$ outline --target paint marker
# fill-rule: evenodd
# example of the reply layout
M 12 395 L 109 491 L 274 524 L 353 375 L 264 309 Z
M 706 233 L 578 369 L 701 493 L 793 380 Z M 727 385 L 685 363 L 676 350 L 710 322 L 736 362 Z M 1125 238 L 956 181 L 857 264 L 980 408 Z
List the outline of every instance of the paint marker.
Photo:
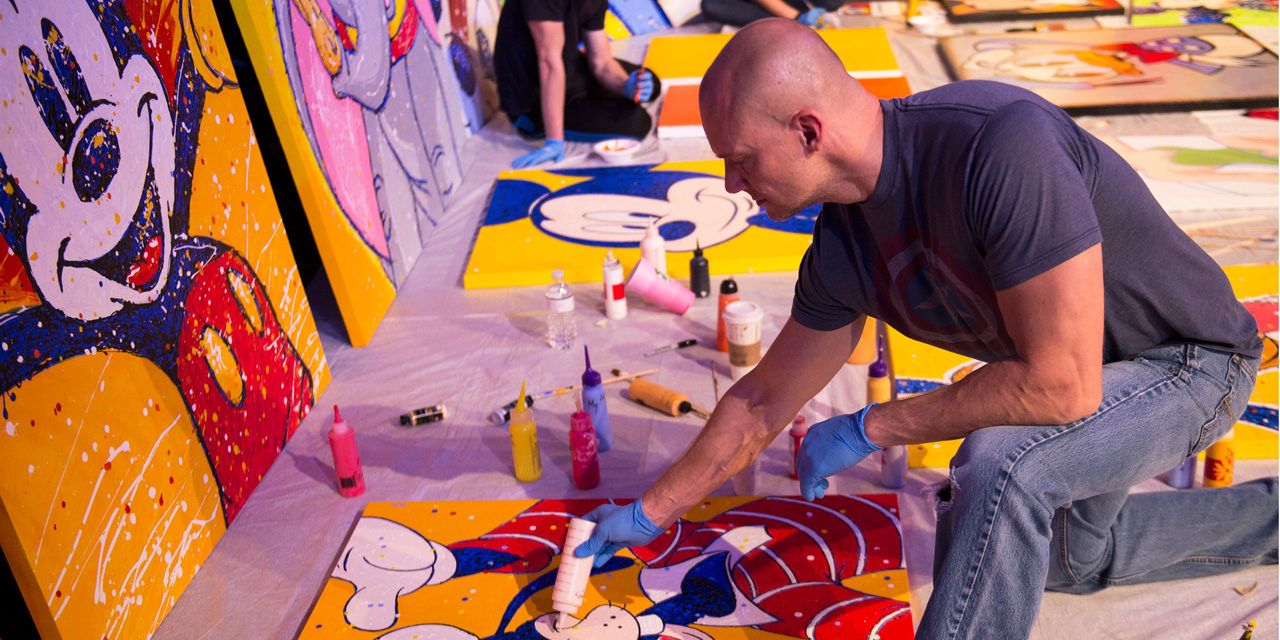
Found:
M 414 410 L 411 413 L 400 415 L 400 424 L 403 426 L 418 426 L 434 422 L 441 421 L 448 417 L 448 411 L 445 405 L 443 403 Z
M 698 343 L 696 339 L 691 338 L 672 344 L 663 346 L 645 353 L 644 356 L 649 357 L 663 353 L 692 346 Z
M 632 381 L 628 390 L 628 394 L 632 400 L 651 408 L 660 411 L 669 415 L 678 417 L 686 413 L 692 413 L 704 419 L 709 419 L 709 411 L 691 403 L 686 395 L 646 380 L 638 378 Z
M 578 547 L 589 539 L 596 526 L 594 522 L 578 518 L 570 518 L 565 540 L 561 548 L 561 558 L 552 593 L 553 610 L 559 613 L 555 627 L 559 630 L 564 624 L 566 615 L 574 616 L 583 603 L 594 557 L 578 558 L 574 553 Z
M 522 404 L 511 411 L 511 418 L 510 431 L 515 475 L 518 480 L 524 482 L 531 482 L 539 479 L 541 472 L 541 461 L 536 428 L 531 409 Z M 525 383 L 523 380 L 519 398 L 525 398 Z
M 536 395 L 525 395 L 526 406 L 532 406 L 535 400 L 574 392 L 581 388 L 582 384 L 575 384 L 548 391 L 541 392 Z M 489 417 L 490 421 L 498 425 L 506 424 L 510 417 L 511 411 L 521 401 L 517 399 L 493 411 Z M 601 384 L 609 384 L 624 381 L 658 372 L 660 368 L 653 368 L 639 373 L 620 375 L 603 380 Z
M 1232 485 L 1234 472 L 1235 442 L 1234 427 L 1205 451 L 1205 463 L 1203 475 L 1203 487 L 1210 488 L 1226 487 Z
M 341 417 L 338 406 L 334 405 L 334 421 L 328 436 L 337 476 L 339 494 L 345 497 L 355 497 L 360 495 L 366 490 L 354 432 Z
M 712 375 L 713 389 L 713 396 L 716 404 L 718 405 L 720 395 L 718 387 L 718 377 L 714 361 L 710 365 Z
M 586 368 L 581 378 L 582 387 L 581 398 L 582 404 L 590 418 L 598 444 L 598 450 L 602 452 L 609 450 L 612 444 L 612 435 L 609 423 L 609 418 L 603 386 L 603 382 L 599 373 L 591 368 L 589 352 L 584 344 L 584 355 L 586 363 Z

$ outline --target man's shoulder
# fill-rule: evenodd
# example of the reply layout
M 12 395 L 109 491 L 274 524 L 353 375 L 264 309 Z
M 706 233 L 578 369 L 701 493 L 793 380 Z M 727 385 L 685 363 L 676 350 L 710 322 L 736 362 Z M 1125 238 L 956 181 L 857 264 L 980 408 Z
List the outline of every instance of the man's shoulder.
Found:
M 1000 82 L 984 80 L 963 80 L 916 93 L 908 97 L 894 101 L 903 111 L 954 110 L 985 114 L 990 114 L 1015 104 L 1025 103 L 1038 106 L 1056 108 L 1035 93 L 1023 88 Z

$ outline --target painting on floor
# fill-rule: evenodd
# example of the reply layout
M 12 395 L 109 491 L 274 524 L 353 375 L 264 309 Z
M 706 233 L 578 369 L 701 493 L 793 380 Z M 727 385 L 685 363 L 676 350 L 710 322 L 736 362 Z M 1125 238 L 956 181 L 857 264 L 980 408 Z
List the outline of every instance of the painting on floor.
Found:
M 699 84 L 709 66 L 733 34 L 706 34 L 702 35 L 662 36 L 651 38 L 643 64 L 659 75 L 666 87 L 684 84 Z M 849 29 L 825 29 L 817 32 L 837 54 L 851 75 L 858 78 L 895 78 L 904 76 L 891 49 L 887 35 L 882 27 Z
M 954 23 L 1027 19 L 1073 18 L 1124 14 L 1124 7 L 1115 0 L 943 0 L 942 4 L 946 10 L 950 21 Z
M 1101 138 L 1137 170 L 1161 206 L 1171 215 L 1201 211 L 1259 210 L 1274 211 L 1280 192 L 1276 179 L 1280 174 L 1277 155 L 1278 138 L 1273 128 L 1267 136 L 1187 135 L 1105 137 Z
M 582 515 L 606 501 L 597 499 L 391 503 L 370 503 L 358 521 L 298 637 L 303 640 L 334 638 L 375 638 L 379 640 L 714 640 L 862 638 L 905 639 L 914 636 L 897 496 L 887 495 L 829 495 L 810 504 L 797 497 L 708 498 L 647 546 L 625 548 L 592 574 L 583 605 L 565 624 L 556 625 L 551 593 L 570 518 Z
M 352 345 L 366 344 L 439 221 L 446 204 L 462 180 L 463 161 L 458 146 L 483 123 L 483 98 L 477 70 L 486 68 L 482 54 L 472 54 L 467 42 L 488 43 L 487 28 L 475 28 L 486 21 L 496 22 L 497 10 L 486 0 L 475 0 L 469 13 L 467 0 L 448 3 L 370 0 L 235 0 L 232 4 L 299 193 Z
M 1280 6 L 1276 0 L 1132 0 L 1133 4 L 1129 22 L 1134 26 L 1166 26 L 1213 22 L 1228 23 L 1240 26 L 1277 26 L 1277 11 Z
M 1277 56 L 1229 24 L 1199 24 L 1185 26 L 957 36 L 944 38 L 939 46 L 954 78 L 995 80 L 1028 88 L 1072 114 L 1231 107 L 1274 106 L 1277 96 Z
M 155 630 L 280 452 L 330 378 L 314 322 L 211 1 L 106 0 L 14 1 L 0 7 L 0 118 L 7 133 L 0 138 L 0 379 L 4 431 L 0 436 L 0 543 L 42 637 L 49 639 L 146 638 Z
M 783 223 L 773 221 L 743 192 L 729 194 L 724 188 L 723 161 L 697 161 L 646 165 L 575 169 L 510 171 L 499 174 L 464 276 L 465 288 L 479 288 L 546 284 L 553 269 L 562 269 L 569 282 L 599 282 L 606 251 L 611 251 L 629 270 L 640 258 L 639 243 L 649 223 L 655 224 L 666 243 L 669 275 L 677 279 L 688 276 L 688 259 L 697 246 L 702 246 L 714 274 L 723 274 L 795 270 L 809 244 L 819 207 L 809 207 Z
M 1280 456 L 1277 407 L 1280 402 L 1280 360 L 1277 356 L 1277 344 L 1280 339 L 1279 296 L 1280 267 L 1271 264 L 1230 266 L 1224 268 L 1236 296 L 1255 318 L 1265 346 L 1256 384 L 1245 413 L 1235 427 L 1237 459 L 1274 459 Z M 985 364 L 908 338 L 889 328 L 889 342 L 899 398 L 928 391 L 957 381 Z M 911 467 L 947 467 L 960 444 L 959 439 L 941 442 L 909 446 L 908 460 Z

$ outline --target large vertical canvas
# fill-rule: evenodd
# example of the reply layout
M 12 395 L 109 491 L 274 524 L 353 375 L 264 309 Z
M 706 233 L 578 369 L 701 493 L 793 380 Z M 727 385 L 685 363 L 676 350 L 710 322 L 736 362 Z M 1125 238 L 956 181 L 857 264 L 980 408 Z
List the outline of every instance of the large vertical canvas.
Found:
M 1044 19 L 1053 18 L 1074 18 L 1123 14 L 1125 8 L 1116 0 L 942 0 L 951 22 L 962 23 L 985 21 Z
M 951 36 L 943 39 L 940 44 L 944 59 L 955 78 L 993 80 L 1025 87 L 1073 114 L 1276 105 L 1278 72 L 1276 55 L 1229 24 L 1198 24 L 1186 26 Z
M 209 0 L 65 0 L 57 3 L 16 0 L 0 7 L 0 237 L 0 387 L 3 391 L 0 443 L 0 543 L 43 638 L 145 638 L 156 628 L 278 455 L 329 379 L 323 352 L 214 11 Z
M 688 276 L 688 257 L 701 245 L 714 273 L 739 273 L 795 270 L 809 244 L 819 206 L 811 206 L 784 222 L 772 221 L 746 193 L 728 193 L 724 188 L 723 161 L 695 161 L 645 165 L 592 168 L 507 171 L 499 174 L 464 275 L 465 288 L 480 288 L 544 284 L 554 269 L 562 269 L 569 282 L 599 282 L 606 251 L 611 251 L 628 269 L 640 259 L 639 242 L 651 221 L 666 242 L 669 275 L 678 279 Z
M 444 212 L 444 206 L 461 182 L 462 160 L 458 147 L 481 116 L 475 64 L 465 44 L 470 24 L 464 0 L 448 4 L 448 14 L 441 3 L 402 0 L 235 0 L 232 4 L 274 124 L 278 132 L 349 337 L 354 346 L 366 344 Z
M 1223 268 L 1236 296 L 1257 321 L 1264 351 L 1255 386 L 1244 414 L 1236 425 L 1236 457 L 1243 459 L 1274 459 L 1280 456 L 1277 409 L 1280 398 L 1280 372 L 1277 355 L 1277 341 L 1280 337 L 1280 323 L 1277 290 L 1280 286 L 1280 267 L 1272 264 L 1230 266 Z M 910 339 L 889 328 L 889 345 L 899 398 L 932 390 L 959 381 L 985 363 Z M 908 446 L 908 460 L 911 467 L 947 467 L 960 444 L 960 439 Z
M 768 638 L 856 638 L 905 639 L 913 636 L 901 523 L 896 495 L 830 495 L 810 503 L 796 497 L 708 498 L 648 545 L 626 548 L 593 573 L 579 612 L 557 626 L 550 593 L 564 549 L 568 520 L 606 502 L 598 499 L 395 503 L 370 503 L 356 524 L 298 637 L 304 640 L 355 638 L 457 640 L 764 640 Z

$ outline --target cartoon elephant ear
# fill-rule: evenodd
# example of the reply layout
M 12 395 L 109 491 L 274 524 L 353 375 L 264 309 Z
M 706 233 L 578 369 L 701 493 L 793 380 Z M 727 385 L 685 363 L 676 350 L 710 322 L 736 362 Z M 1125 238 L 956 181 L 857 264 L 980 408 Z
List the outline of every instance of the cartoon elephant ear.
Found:
M 377 637 L 376 640 L 478 640 L 477 636 L 461 629 L 449 625 L 431 624 L 419 624 L 397 629 Z

